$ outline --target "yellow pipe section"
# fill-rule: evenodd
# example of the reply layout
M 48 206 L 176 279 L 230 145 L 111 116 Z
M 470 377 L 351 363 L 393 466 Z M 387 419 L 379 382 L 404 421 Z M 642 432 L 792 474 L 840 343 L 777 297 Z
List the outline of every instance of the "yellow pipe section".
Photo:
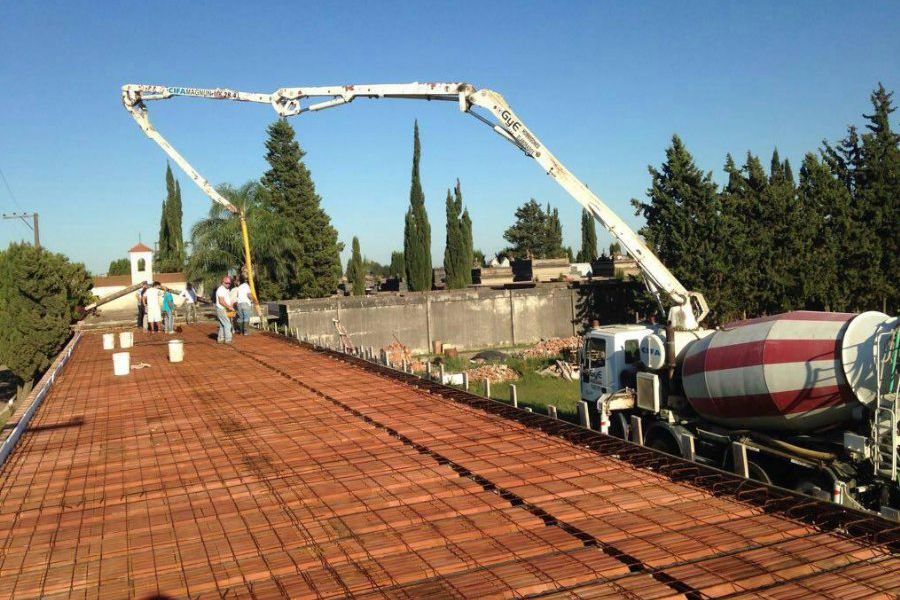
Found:
M 240 219 L 243 245 L 245 257 L 245 262 L 248 280 L 252 295 L 256 300 L 256 310 L 261 320 L 263 317 L 261 307 L 259 302 L 259 298 L 256 292 L 251 256 L 248 229 L 246 222 L 244 211 L 242 209 L 239 214 Z M 261 322 L 259 327 L 263 327 L 264 324 Z

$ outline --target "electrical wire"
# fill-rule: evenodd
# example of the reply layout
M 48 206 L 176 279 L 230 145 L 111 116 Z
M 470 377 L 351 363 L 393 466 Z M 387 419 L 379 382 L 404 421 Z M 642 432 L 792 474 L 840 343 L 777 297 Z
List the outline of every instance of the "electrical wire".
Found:
M 9 194 L 17 208 L 21 211 L 22 209 L 5 176 L 2 169 L 0 169 L 0 179 L 2 179 Z

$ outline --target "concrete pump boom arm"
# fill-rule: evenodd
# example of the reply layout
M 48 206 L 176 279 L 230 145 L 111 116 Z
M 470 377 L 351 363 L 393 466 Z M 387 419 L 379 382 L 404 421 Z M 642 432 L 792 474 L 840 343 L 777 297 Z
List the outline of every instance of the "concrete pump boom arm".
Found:
M 654 254 L 634 231 L 560 162 L 552 154 L 524 124 L 499 93 L 488 89 L 477 89 L 466 83 L 410 83 L 406 84 L 388 84 L 282 88 L 270 94 L 244 92 L 221 88 L 211 89 L 153 85 L 126 85 L 122 87 L 123 104 L 147 135 L 152 139 L 180 166 L 209 197 L 234 213 L 238 209 L 220 195 L 154 128 L 148 119 L 146 102 L 180 96 L 270 104 L 281 117 L 288 117 L 350 103 L 357 98 L 383 98 L 456 101 L 460 110 L 477 118 L 533 159 L 600 223 L 604 226 L 638 264 L 652 293 L 659 299 L 661 295 L 667 296 L 673 304 L 668 319 L 678 328 L 695 329 L 709 311 L 702 293 L 688 291 Z M 493 120 L 479 112 L 474 108 L 479 108 L 493 115 Z M 307 104 L 312 98 L 321 100 Z

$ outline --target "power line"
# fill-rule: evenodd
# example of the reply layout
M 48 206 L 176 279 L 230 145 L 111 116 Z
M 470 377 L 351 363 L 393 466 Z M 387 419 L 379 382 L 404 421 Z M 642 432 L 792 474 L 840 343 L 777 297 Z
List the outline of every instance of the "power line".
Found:
M 18 209 L 22 210 L 21 206 L 18 201 L 10 186 L 6 177 L 1 168 L 0 171 L 0 179 L 2 179 L 9 194 Z

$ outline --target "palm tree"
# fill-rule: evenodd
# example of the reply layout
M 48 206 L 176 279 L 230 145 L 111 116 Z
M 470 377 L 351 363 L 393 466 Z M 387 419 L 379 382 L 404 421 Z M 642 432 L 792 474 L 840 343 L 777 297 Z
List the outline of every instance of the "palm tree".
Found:
M 289 254 L 297 252 L 297 243 L 290 234 L 288 224 L 279 216 L 272 212 L 262 200 L 262 196 L 265 192 L 258 182 L 250 181 L 238 187 L 228 184 L 219 185 L 216 190 L 245 214 L 250 239 L 251 251 L 258 294 L 261 300 L 277 298 L 283 295 L 278 283 L 291 279 L 291 261 L 286 259 Z M 244 260 L 241 231 L 239 218 L 218 204 L 213 204 L 207 217 L 194 225 L 191 231 L 191 243 L 192 251 L 187 263 L 187 274 L 190 280 L 202 281 L 207 290 L 215 286 L 223 275 L 241 270 Z

